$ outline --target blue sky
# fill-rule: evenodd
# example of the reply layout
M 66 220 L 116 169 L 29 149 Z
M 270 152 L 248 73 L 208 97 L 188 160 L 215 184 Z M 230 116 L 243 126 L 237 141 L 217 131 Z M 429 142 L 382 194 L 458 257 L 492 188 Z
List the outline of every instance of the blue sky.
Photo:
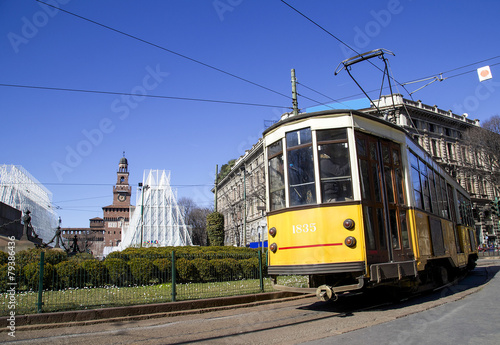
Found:
M 190 197 L 201 206 L 208 206 L 214 201 L 210 190 L 214 180 L 215 167 L 241 155 L 261 136 L 266 121 L 276 121 L 291 105 L 290 69 L 295 68 L 298 80 L 299 108 L 307 108 L 333 99 L 344 101 L 361 97 L 359 89 L 344 71 L 335 76 L 333 72 L 339 63 L 354 53 L 336 38 L 360 52 L 383 48 L 396 53 L 388 58 L 393 76 L 400 83 L 443 74 L 444 81 L 436 82 L 412 95 L 413 99 L 482 120 L 499 114 L 500 76 L 499 16 L 500 3 L 496 1 L 419 1 L 415 0 L 365 1 L 286 1 L 321 26 L 324 31 L 279 0 L 121 1 L 46 0 L 50 4 L 108 27 L 101 26 L 31 0 L 0 0 L 0 105 L 2 149 L 0 163 L 21 165 L 51 191 L 64 227 L 86 227 L 90 218 L 103 215 L 101 207 L 110 204 L 119 161 L 124 150 L 129 163 L 130 181 L 134 191 L 145 169 L 171 170 L 171 182 L 180 197 Z M 366 62 L 354 66 L 352 73 L 366 90 L 378 90 L 383 74 Z M 176 97 L 259 104 L 264 106 L 193 101 L 148 97 L 143 95 Z M 490 64 L 494 79 L 480 83 L 474 69 Z M 110 93 L 75 92 L 15 87 L 11 85 L 98 91 Z M 405 86 L 411 92 L 422 86 L 424 82 Z M 411 98 L 400 85 L 395 90 Z M 379 91 L 372 91 L 369 95 L 376 98 Z

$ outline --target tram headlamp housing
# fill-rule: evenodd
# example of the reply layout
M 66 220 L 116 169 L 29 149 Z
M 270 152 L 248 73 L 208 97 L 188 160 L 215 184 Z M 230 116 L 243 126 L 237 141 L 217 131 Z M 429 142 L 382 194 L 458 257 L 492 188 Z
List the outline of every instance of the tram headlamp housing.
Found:
M 354 220 L 353 220 L 349 218 L 349 219 L 344 220 L 343 224 L 344 228 L 346 228 L 348 230 L 352 230 L 354 228 L 355 224 Z
M 269 229 L 269 234 L 273 237 L 277 236 L 276 235 L 277 230 L 276 229 L 275 227 L 271 227 L 273 228 Z
M 354 237 L 350 236 L 348 236 L 345 240 L 344 242 L 346 246 L 351 248 L 355 247 L 356 243 L 356 239 Z
M 276 252 L 278 248 L 276 243 L 272 243 L 269 247 L 269 248 L 273 253 L 277 253 Z

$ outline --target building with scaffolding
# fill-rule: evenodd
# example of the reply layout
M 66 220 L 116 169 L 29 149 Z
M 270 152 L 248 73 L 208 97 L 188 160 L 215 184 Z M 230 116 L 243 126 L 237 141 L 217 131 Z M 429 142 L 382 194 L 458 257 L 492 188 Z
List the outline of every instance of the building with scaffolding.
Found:
M 186 246 L 192 244 L 191 235 L 188 227 L 185 223 L 184 215 L 181 209 L 177 203 L 177 198 L 176 191 L 171 188 L 170 183 L 170 172 L 163 170 L 150 170 L 144 172 L 143 181 L 139 186 L 137 193 L 137 199 L 135 212 L 131 216 L 130 222 L 128 227 L 125 231 L 118 249 L 121 250 L 131 246 L 140 247 Z
M 0 202 L 1 202 L 23 212 L 27 210 L 31 211 L 31 224 L 36 235 L 44 242 L 48 242 L 53 236 L 58 223 L 56 213 L 52 206 L 52 193 L 27 171 L 22 166 L 14 165 L 5 165 L 0 165 Z

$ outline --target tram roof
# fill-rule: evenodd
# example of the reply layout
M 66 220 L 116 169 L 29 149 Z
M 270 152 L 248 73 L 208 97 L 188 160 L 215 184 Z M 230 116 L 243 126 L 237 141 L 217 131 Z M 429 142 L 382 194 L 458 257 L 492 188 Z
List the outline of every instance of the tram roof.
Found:
M 265 130 L 263 133 L 264 136 L 275 129 L 287 124 L 306 119 L 328 115 L 345 114 L 350 116 L 355 115 L 370 119 L 371 120 L 376 121 L 402 132 L 407 133 L 405 129 L 393 123 L 371 114 L 355 110 L 349 109 L 334 109 L 328 110 L 306 113 L 302 113 L 298 115 L 291 116 L 274 124 Z

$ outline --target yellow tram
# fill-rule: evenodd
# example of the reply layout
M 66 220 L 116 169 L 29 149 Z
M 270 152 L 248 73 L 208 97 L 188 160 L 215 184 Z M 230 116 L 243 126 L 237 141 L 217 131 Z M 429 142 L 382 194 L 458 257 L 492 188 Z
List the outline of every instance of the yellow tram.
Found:
M 273 125 L 264 132 L 264 149 L 266 162 L 268 238 L 269 247 L 268 272 L 274 279 L 279 275 L 309 275 L 309 287 L 302 290 L 316 293 L 320 299 L 327 300 L 339 294 L 384 284 L 411 287 L 433 284 L 443 284 L 464 270 L 474 268 L 477 257 L 477 246 L 470 199 L 466 191 L 437 164 L 402 128 L 374 116 L 352 110 L 332 110 L 291 116 Z M 280 290 L 288 287 L 275 285 Z

